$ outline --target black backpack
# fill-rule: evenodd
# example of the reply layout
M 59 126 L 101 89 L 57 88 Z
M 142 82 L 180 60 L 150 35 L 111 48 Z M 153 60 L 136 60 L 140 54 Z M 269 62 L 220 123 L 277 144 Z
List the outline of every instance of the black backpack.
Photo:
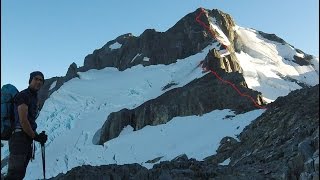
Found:
M 1 140 L 9 140 L 11 136 L 12 132 L 14 128 L 14 123 L 15 119 L 14 114 L 14 99 L 16 95 L 17 95 L 19 91 L 18 90 L 16 87 L 10 84 L 5 84 L 7 85 L 3 85 L 1 89 Z

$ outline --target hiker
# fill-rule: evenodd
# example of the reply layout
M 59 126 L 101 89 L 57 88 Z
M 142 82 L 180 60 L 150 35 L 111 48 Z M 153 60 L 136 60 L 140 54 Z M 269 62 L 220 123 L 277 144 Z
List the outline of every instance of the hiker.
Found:
M 47 134 L 43 133 L 38 134 L 36 131 L 37 125 L 35 121 L 38 115 L 38 103 L 37 92 L 42 86 L 44 82 L 44 76 L 39 70 L 34 72 L 30 73 L 29 85 L 27 89 L 24 90 L 17 94 L 14 100 L 14 114 L 15 118 L 13 134 L 9 140 L 9 152 L 8 171 L 7 175 L 5 179 L 23 179 L 25 175 L 27 166 L 31 158 L 33 158 L 35 146 L 34 145 L 33 140 L 40 142 L 43 146 L 47 139 Z

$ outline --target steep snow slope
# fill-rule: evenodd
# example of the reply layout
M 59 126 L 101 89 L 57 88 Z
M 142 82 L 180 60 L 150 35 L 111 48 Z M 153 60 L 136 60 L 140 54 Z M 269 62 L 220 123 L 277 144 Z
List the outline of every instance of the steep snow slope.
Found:
M 237 38 L 235 41 L 237 50 L 235 54 L 243 71 L 244 77 L 249 88 L 262 92 L 263 97 L 265 101 L 270 102 L 274 101 L 277 97 L 286 95 L 291 91 L 302 88 L 301 86 L 313 86 L 319 83 L 319 58 L 313 56 L 310 61 L 311 65 L 304 65 L 302 66 L 296 63 L 294 56 L 301 58 L 305 58 L 305 54 L 296 50 L 296 49 L 287 43 L 282 43 L 266 39 L 255 30 L 248 28 L 244 28 L 236 25 L 233 27 Z M 211 35 L 221 43 L 229 47 L 230 42 L 226 35 L 222 30 L 221 24 L 217 23 L 216 17 L 210 17 L 205 9 L 203 12 L 208 18 L 210 27 Z M 209 27 L 203 26 L 208 30 Z
M 279 96 L 285 96 L 291 91 L 301 88 L 300 83 L 312 86 L 319 84 L 319 59 L 315 57 L 311 60 L 312 65 L 301 66 L 292 61 L 295 54 L 298 58 L 304 55 L 298 52 L 288 44 L 283 44 L 263 38 L 258 32 L 252 29 L 236 26 L 235 29 L 240 39 L 241 53 L 235 53 L 243 70 L 244 77 L 249 88 L 262 92 L 265 99 L 269 102 L 274 101 Z

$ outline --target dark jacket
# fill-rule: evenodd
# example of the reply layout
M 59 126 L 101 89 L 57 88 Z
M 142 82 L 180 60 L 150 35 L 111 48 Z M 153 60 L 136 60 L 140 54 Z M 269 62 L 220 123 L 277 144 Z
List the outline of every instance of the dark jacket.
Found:
M 39 111 L 38 107 L 38 103 L 37 92 L 29 88 L 28 88 L 18 93 L 14 100 L 14 104 L 15 122 L 15 128 L 22 128 L 20 122 L 17 107 L 22 104 L 26 104 L 28 107 L 28 119 L 32 129 L 35 131 L 37 127 L 37 125 L 35 121 L 38 115 Z

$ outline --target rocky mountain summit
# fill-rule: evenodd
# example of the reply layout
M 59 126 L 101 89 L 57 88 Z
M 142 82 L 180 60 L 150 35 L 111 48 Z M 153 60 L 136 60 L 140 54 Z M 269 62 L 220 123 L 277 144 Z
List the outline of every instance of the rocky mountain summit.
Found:
M 287 96 L 278 98 L 276 101 L 268 105 L 268 109 L 248 126 L 244 130 L 238 137 L 240 141 L 230 137 L 226 137 L 222 139 L 216 154 L 208 157 L 201 161 L 190 159 L 185 155 L 180 156 L 171 161 L 165 161 L 155 165 L 149 170 L 137 164 L 119 165 L 106 165 L 95 167 L 87 165 L 74 168 L 65 174 L 61 174 L 52 179 L 56 180 L 69 179 L 182 179 L 256 179 L 319 179 L 319 85 L 312 87 L 294 91 Z M 159 161 L 160 157 L 149 162 L 154 162 Z M 229 163 L 220 164 L 227 161 Z
M 197 16 L 201 13 L 202 8 L 198 8 L 197 10 L 186 15 L 171 28 L 164 32 L 158 32 L 153 29 L 146 29 L 138 38 L 130 33 L 124 34 L 106 43 L 104 46 L 85 57 L 83 66 L 79 67 L 74 62 L 70 65 L 65 76 L 61 77 L 54 77 L 46 80 L 44 85 L 39 92 L 40 106 L 42 107 L 45 101 L 51 94 L 57 90 L 66 82 L 74 78 L 79 78 L 78 72 L 85 72 L 91 69 L 102 69 L 106 67 L 114 67 L 121 71 L 125 70 L 132 67 L 140 64 L 144 66 L 163 64 L 167 65 L 177 62 L 178 59 L 183 59 L 200 52 L 209 45 L 218 41 L 203 26 L 196 21 Z M 216 9 L 212 10 L 204 10 L 208 13 L 199 17 L 199 19 L 206 26 L 210 26 L 210 18 L 214 17 L 214 21 L 219 27 L 230 43 L 228 49 L 231 54 L 223 58 L 219 56 L 215 49 L 208 53 L 208 57 L 204 60 L 203 67 L 213 68 L 219 71 L 221 70 L 228 72 L 243 72 L 234 53 L 248 49 L 245 44 L 235 30 L 236 25 L 232 17 L 228 14 Z M 298 49 L 295 50 L 303 55 L 295 56 L 289 60 L 302 65 L 310 65 L 312 56 L 305 53 Z M 273 42 L 279 42 L 283 44 L 287 44 L 285 41 L 274 34 L 270 34 L 258 31 L 261 36 Z

